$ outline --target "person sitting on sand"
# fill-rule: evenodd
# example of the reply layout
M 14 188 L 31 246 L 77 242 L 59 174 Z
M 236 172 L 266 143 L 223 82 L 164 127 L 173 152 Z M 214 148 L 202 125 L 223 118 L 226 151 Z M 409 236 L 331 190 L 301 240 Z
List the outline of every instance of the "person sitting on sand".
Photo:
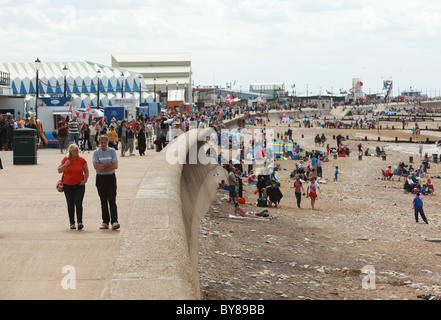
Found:
M 228 186 L 225 182 L 225 180 L 223 180 L 218 184 L 218 188 L 221 189 L 228 190 Z
M 391 180 L 391 179 L 393 176 L 394 171 L 392 170 L 391 166 L 387 166 L 389 167 L 385 170 L 384 169 L 384 174 L 387 179 L 390 180 Z
M 257 184 L 257 180 L 258 181 L 256 176 L 253 171 L 254 170 L 251 170 L 248 177 L 248 184 Z
M 247 212 L 240 208 L 239 203 L 235 203 L 235 211 L 234 209 L 235 216 L 249 218 L 255 218 L 259 219 L 266 218 L 270 219 L 275 218 L 275 216 L 271 217 L 270 216 L 268 210 L 269 209 L 264 209 L 256 213 L 256 212 L 247 211 Z
M 434 191 L 434 188 L 433 183 L 432 183 L 430 178 L 428 178 L 426 184 L 424 184 L 421 190 L 421 193 L 425 195 L 433 195 Z
M 409 175 L 406 180 L 404 186 L 405 192 L 409 193 L 410 192 L 415 188 L 416 184 L 417 183 L 413 180 L 411 175 Z

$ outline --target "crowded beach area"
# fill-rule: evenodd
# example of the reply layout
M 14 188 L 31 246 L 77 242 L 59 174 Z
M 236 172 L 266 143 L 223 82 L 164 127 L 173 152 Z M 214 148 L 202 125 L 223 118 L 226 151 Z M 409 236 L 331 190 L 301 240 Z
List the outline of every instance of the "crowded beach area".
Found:
M 406 109 L 380 114 L 372 108 L 357 112 L 336 119 L 333 115 L 306 117 L 300 113 L 289 116 L 280 112 L 273 118 L 270 111 L 265 116 L 276 120 L 265 122 L 249 120 L 241 130 L 274 130 L 276 143 L 282 146 L 270 171 L 271 181 L 267 188 L 276 188 L 279 192 L 274 201 L 267 195 L 267 207 L 262 207 L 259 200 L 262 195 L 258 186 L 249 179 L 246 152 L 240 162 L 235 162 L 237 181 L 242 180 L 236 206 L 232 201 L 228 188 L 220 186 L 216 197 L 201 223 L 199 268 L 202 294 L 205 299 L 349 300 L 410 300 L 433 299 L 441 293 L 440 269 L 441 265 L 439 191 L 441 187 L 441 165 L 438 160 L 441 150 L 437 143 L 441 136 L 439 125 L 441 118 L 434 112 L 414 121 L 417 114 Z M 417 222 L 413 205 L 417 192 L 424 205 L 426 223 L 420 213 Z M 315 174 L 318 186 L 313 209 L 308 184 Z M 302 183 L 300 208 L 295 195 L 297 176 Z M 307 171 L 318 166 L 313 154 L 318 154 L 322 165 L 319 175 Z M 292 145 L 299 145 L 301 152 L 289 151 Z

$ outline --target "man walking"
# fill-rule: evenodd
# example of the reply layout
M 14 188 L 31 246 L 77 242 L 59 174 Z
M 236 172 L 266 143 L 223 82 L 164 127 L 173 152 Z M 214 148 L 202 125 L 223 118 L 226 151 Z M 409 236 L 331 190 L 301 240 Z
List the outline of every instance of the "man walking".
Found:
M 66 122 L 66 118 L 63 116 L 57 125 L 58 133 L 58 137 L 60 152 L 63 153 L 67 152 L 68 144 L 68 136 L 69 138 L 68 126 Z
M 77 121 L 77 117 L 75 114 L 70 122 L 69 120 L 68 127 L 69 135 L 73 143 L 74 143 L 77 145 L 79 145 L 79 122 Z
M 114 148 L 110 148 L 108 145 L 109 139 L 107 135 L 100 135 L 98 139 L 99 144 L 93 155 L 93 164 L 96 171 L 96 186 L 100 198 L 102 215 L 102 224 L 99 229 L 108 229 L 110 221 L 113 231 L 119 228 L 116 200 L 117 190 L 117 184 L 115 172 L 118 167 L 118 163 L 117 154 Z

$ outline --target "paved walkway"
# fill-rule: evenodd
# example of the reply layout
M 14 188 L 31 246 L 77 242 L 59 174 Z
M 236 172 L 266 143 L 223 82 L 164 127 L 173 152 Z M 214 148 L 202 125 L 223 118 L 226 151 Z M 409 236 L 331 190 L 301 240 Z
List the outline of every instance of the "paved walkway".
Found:
M 4 169 L 0 171 L 0 299 L 100 299 L 105 291 L 113 274 L 113 264 L 118 254 L 128 214 L 131 209 L 140 184 L 148 167 L 149 161 L 156 153 L 152 150 L 147 151 L 145 156 L 127 156 L 119 159 L 119 168 L 117 172 L 118 192 L 117 201 L 121 230 L 98 230 L 101 223 L 100 201 L 95 186 L 95 173 L 92 162 L 92 152 L 80 154 L 89 162 L 90 177 L 86 187 L 83 220 L 85 227 L 82 231 L 70 230 L 65 198 L 63 194 L 56 191 L 55 184 L 61 175 L 56 170 L 63 156 L 58 149 L 39 149 L 36 165 L 13 165 L 13 151 L 0 151 L 0 155 Z

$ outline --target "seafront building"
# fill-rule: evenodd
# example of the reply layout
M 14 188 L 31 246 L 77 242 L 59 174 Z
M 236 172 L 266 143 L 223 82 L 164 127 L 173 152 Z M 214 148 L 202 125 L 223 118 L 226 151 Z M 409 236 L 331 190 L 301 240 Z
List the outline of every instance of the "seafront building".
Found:
M 156 93 L 158 101 L 165 105 L 169 99 L 169 93 L 173 90 L 183 91 L 184 101 L 189 103 L 193 103 L 193 92 L 192 65 L 191 54 L 187 53 L 151 53 L 149 54 L 112 54 L 111 59 L 112 67 L 125 69 L 134 72 L 143 76 L 145 82 L 145 86 L 151 91 Z
M 94 108 L 99 107 L 113 106 L 116 99 L 136 99 L 136 101 L 147 102 L 153 100 L 153 92 L 146 90 L 142 77 L 139 73 L 87 61 L 79 62 L 46 62 L 42 61 L 38 71 L 39 88 L 39 98 L 49 98 L 55 94 L 71 96 L 74 108 L 85 108 L 89 105 Z M 9 74 L 10 96 L 23 96 L 27 109 L 31 110 L 35 107 L 37 89 L 36 84 L 37 70 L 34 62 L 2 62 L 0 66 L 0 71 Z

